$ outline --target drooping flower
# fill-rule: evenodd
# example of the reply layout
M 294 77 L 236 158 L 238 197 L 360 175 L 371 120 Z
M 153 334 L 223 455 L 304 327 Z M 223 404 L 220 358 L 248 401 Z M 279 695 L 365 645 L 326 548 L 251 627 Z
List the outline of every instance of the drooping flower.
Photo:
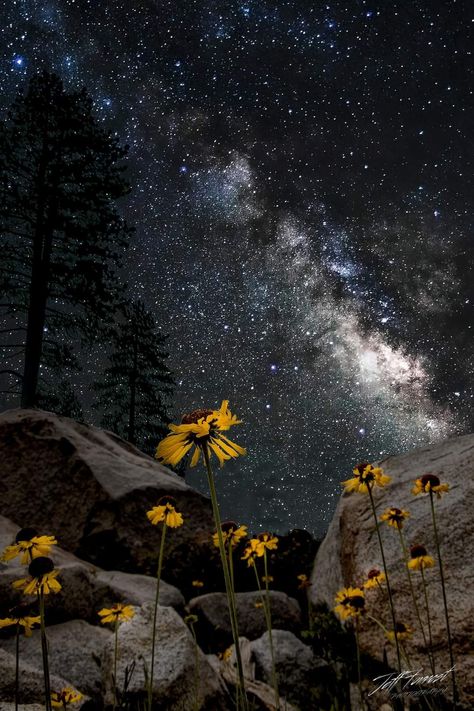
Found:
M 343 621 L 347 619 L 360 616 L 364 612 L 365 606 L 365 598 L 364 591 L 360 588 L 347 587 L 342 589 L 336 594 L 334 611 L 339 617 Z
M 403 528 L 404 521 L 410 516 L 409 512 L 407 510 L 403 510 L 396 507 L 392 507 L 388 509 L 380 516 L 380 520 L 387 522 L 388 525 L 393 527 L 399 529 Z
M 157 505 L 147 512 L 147 517 L 152 524 L 156 525 L 161 522 L 165 522 L 168 527 L 173 528 L 180 527 L 183 523 L 183 515 L 177 511 L 175 507 L 176 502 L 174 498 L 169 496 L 164 496 L 159 500 Z
M 298 589 L 306 589 L 313 585 L 312 584 L 312 583 L 306 574 L 301 574 L 297 575 L 297 577 L 298 582 L 299 580 Z
M 247 564 L 250 568 L 250 566 L 254 565 L 256 557 L 259 557 L 258 549 L 260 542 L 257 538 L 253 538 L 248 541 L 247 547 L 246 547 L 242 556 L 242 560 L 247 560 Z M 263 552 L 260 554 L 263 555 Z
M 23 528 L 17 533 L 14 544 L 7 546 L 0 559 L 6 562 L 11 560 L 18 556 L 21 556 L 21 564 L 26 565 L 30 563 L 34 558 L 46 556 L 48 555 L 53 545 L 58 545 L 55 536 L 41 535 L 33 528 Z
M 244 525 L 240 526 L 236 523 L 232 521 L 226 521 L 221 524 L 222 536 L 225 545 L 229 545 L 234 549 L 239 543 L 239 542 L 247 536 L 247 526 Z M 212 539 L 215 547 L 219 547 L 218 535 L 217 531 L 212 534 Z
M 38 625 L 40 625 L 41 620 L 40 616 L 30 616 L 23 614 L 20 608 L 10 611 L 12 616 L 0 620 L 0 628 L 3 628 L 11 626 L 18 626 L 22 628 L 26 637 L 31 637 L 33 628 Z
M 369 493 L 368 485 L 372 488 L 375 486 L 384 487 L 390 483 L 391 479 L 389 476 L 383 474 L 383 470 L 379 467 L 375 467 L 368 463 L 359 463 L 353 470 L 354 476 L 349 479 L 342 482 L 345 491 L 348 492 Z
M 83 695 L 72 687 L 66 687 L 59 691 L 55 691 L 51 692 L 51 703 L 53 707 L 65 708 L 70 704 L 75 704 L 83 699 Z
M 408 564 L 408 568 L 415 570 L 423 569 L 433 567 L 435 563 L 434 559 L 427 552 L 426 548 L 422 545 L 415 545 L 410 548 L 410 554 L 411 558 Z
M 57 579 L 59 571 L 54 569 L 54 562 L 48 557 L 41 556 L 33 559 L 28 568 L 29 577 L 15 581 L 11 584 L 15 589 L 22 590 L 25 595 L 32 595 L 42 593 L 45 595 L 52 593 L 58 593 L 61 589 L 61 585 Z
M 257 547 L 257 555 L 260 557 L 264 555 L 265 550 L 276 550 L 278 546 L 278 538 L 275 536 L 267 532 L 265 532 L 258 535 L 259 544 Z
M 100 618 L 100 623 L 103 624 L 127 621 L 133 618 L 135 611 L 133 606 L 120 603 L 116 603 L 110 608 L 104 608 L 99 611 L 98 614 Z
M 395 642 L 395 633 L 398 640 L 402 641 L 404 640 L 411 639 L 413 635 L 413 629 L 406 624 L 402 622 L 397 622 L 396 624 L 395 631 L 391 630 L 387 630 L 385 634 L 388 640 Z
M 376 568 L 374 568 L 368 571 L 367 577 L 367 581 L 363 585 L 364 589 L 369 589 L 380 586 L 386 579 L 384 572 Z
M 203 445 L 206 444 L 218 459 L 221 468 L 225 461 L 246 454 L 246 450 L 230 440 L 222 433 L 230 429 L 230 427 L 242 423 L 230 411 L 228 407 L 228 401 L 224 399 L 219 410 L 199 409 L 183 416 L 181 424 L 177 425 L 173 424 L 169 425 L 170 433 L 158 445 L 155 456 L 161 463 L 176 466 L 194 445 L 194 450 L 190 465 L 192 467 L 196 466 L 201 454 Z
M 412 489 L 412 494 L 417 495 L 432 492 L 436 494 L 437 498 L 441 498 L 442 494 L 449 491 L 449 483 L 441 483 L 438 476 L 431 474 L 426 474 L 415 481 L 415 485 Z

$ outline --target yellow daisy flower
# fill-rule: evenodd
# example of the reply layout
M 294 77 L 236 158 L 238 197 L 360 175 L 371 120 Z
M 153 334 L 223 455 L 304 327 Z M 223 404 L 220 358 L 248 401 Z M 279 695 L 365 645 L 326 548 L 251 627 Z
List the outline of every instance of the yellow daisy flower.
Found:
M 259 539 L 251 538 L 248 543 L 241 558 L 243 560 L 247 560 L 248 567 L 254 565 L 255 560 L 259 555 L 263 555 L 263 549 L 261 554 L 258 553 L 260 543 Z
M 55 691 L 51 692 L 51 705 L 54 707 L 66 708 L 67 705 L 77 703 L 83 699 L 83 695 L 79 692 L 71 687 L 65 687 L 59 692 Z
M 15 589 L 22 590 L 25 595 L 34 595 L 41 592 L 45 595 L 52 593 L 58 593 L 61 589 L 61 583 L 56 579 L 60 571 L 54 569 L 54 563 L 49 557 L 36 557 L 30 564 L 28 569 L 29 577 L 15 581 L 11 584 Z
M 271 575 L 265 576 L 265 575 L 260 579 L 265 583 L 270 583 L 274 582 L 274 577 Z
M 0 559 L 6 562 L 11 560 L 18 556 L 21 556 L 21 564 L 26 565 L 30 563 L 34 558 L 46 556 L 48 555 L 52 546 L 58 544 L 55 536 L 39 535 L 35 529 L 31 528 L 24 528 L 19 531 L 16 536 L 15 543 L 6 547 Z
M 203 445 L 207 444 L 210 449 L 218 458 L 221 468 L 225 461 L 246 454 L 246 450 L 227 438 L 222 432 L 227 431 L 230 427 L 242 423 L 228 408 L 228 401 L 224 399 L 219 410 L 199 409 L 183 416 L 181 424 L 177 425 L 173 424 L 169 425 L 170 433 L 158 445 L 155 456 L 161 463 L 176 466 L 194 445 L 194 450 L 190 465 L 192 467 L 196 466 L 201 454 Z
M 386 631 L 385 635 L 389 641 L 394 642 L 395 640 L 395 634 L 397 639 L 401 641 L 411 639 L 413 635 L 413 630 L 409 626 L 402 622 L 397 622 L 395 628 L 395 633 L 394 630 Z
M 165 522 L 168 527 L 175 528 L 180 527 L 183 523 L 183 515 L 177 511 L 174 504 L 176 503 L 172 496 L 164 496 L 159 500 L 157 505 L 147 512 L 147 517 L 152 524 L 156 525 L 161 522 Z
M 391 507 L 384 512 L 380 517 L 380 520 L 387 522 L 388 525 L 393 527 L 399 529 L 403 528 L 403 523 L 410 515 L 408 511 L 400 509 L 396 507 Z
M 232 521 L 226 521 L 221 524 L 221 528 L 223 536 L 224 544 L 228 544 L 235 548 L 243 538 L 247 537 L 247 526 L 244 525 L 240 526 Z M 219 547 L 217 531 L 211 536 L 215 547 Z
M 269 533 L 265 532 L 258 535 L 259 544 L 257 547 L 257 555 L 261 558 L 264 554 L 264 550 L 276 550 L 278 546 L 278 538 Z
M 361 463 L 356 466 L 353 471 L 354 476 L 351 478 L 342 482 L 345 492 L 349 492 L 368 493 L 368 485 L 372 488 L 376 486 L 380 487 L 384 487 L 390 483 L 391 477 L 384 475 L 382 469 L 367 463 Z
M 306 589 L 312 586 L 312 582 L 311 582 L 306 574 L 301 574 L 297 575 L 297 577 L 298 582 L 299 580 L 298 589 Z
M 342 589 L 336 594 L 334 611 L 339 617 L 343 621 L 350 618 L 359 616 L 364 612 L 365 606 L 365 600 L 364 591 L 360 588 L 347 587 Z
M 103 624 L 121 622 L 130 620 L 134 617 L 135 611 L 133 606 L 120 603 L 116 603 L 110 608 L 104 608 L 99 611 L 98 614 L 100 618 L 100 623 Z
M 40 625 L 40 616 L 19 616 L 15 617 L 0 619 L 0 628 L 4 628 L 10 626 L 19 626 L 23 628 L 26 637 L 31 637 L 32 633 L 32 630 L 35 625 Z
M 425 547 L 421 545 L 416 545 L 411 547 L 410 552 L 411 559 L 407 564 L 410 569 L 416 570 L 433 567 L 435 563 L 434 559 L 427 552 Z
M 204 586 L 204 582 L 196 579 L 192 581 L 192 587 L 199 588 L 205 587 Z
M 415 495 L 432 492 L 436 494 L 437 498 L 441 498 L 442 494 L 449 491 L 449 484 L 445 483 L 441 483 L 438 476 L 431 474 L 427 474 L 416 480 L 411 492 Z
M 383 583 L 386 579 L 385 573 L 376 568 L 369 570 L 366 583 L 362 586 L 366 589 L 377 587 Z

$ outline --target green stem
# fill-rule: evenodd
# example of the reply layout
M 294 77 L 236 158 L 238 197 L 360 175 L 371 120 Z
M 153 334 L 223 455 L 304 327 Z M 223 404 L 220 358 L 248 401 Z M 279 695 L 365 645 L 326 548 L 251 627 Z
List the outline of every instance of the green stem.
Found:
M 432 652 L 433 648 L 432 637 L 431 620 L 429 604 L 428 598 L 426 581 L 424 573 L 424 566 L 422 563 L 421 569 L 420 567 L 421 572 L 423 592 L 424 593 L 425 607 L 427 619 L 428 632 L 429 642 L 429 648 Z
M 39 597 L 40 620 L 41 636 L 42 655 L 43 663 L 44 682 L 45 690 L 45 703 L 46 711 L 51 711 L 51 694 L 49 669 L 48 650 L 46 633 L 45 618 L 44 592 L 42 584 L 38 593 Z
M 368 482 L 367 487 L 370 499 L 376 529 L 383 565 L 386 582 L 393 627 L 394 633 L 398 667 L 399 674 L 401 671 L 401 667 L 400 652 L 398 640 L 396 633 L 396 621 L 392 595 L 383 545 L 380 533 L 379 527 L 372 490 L 372 486 Z
M 160 586 L 162 567 L 163 563 L 165 542 L 167 526 L 166 518 L 163 523 L 163 526 L 158 559 L 156 588 L 155 595 L 153 620 L 152 637 L 151 662 L 148 684 L 148 711 L 152 711 L 153 682 L 154 678 L 155 653 L 156 639 L 157 611 L 158 611 Z
M 234 642 L 238 673 L 237 694 L 237 710 L 242 707 L 243 711 L 248 711 L 248 703 L 246 695 L 242 661 L 239 642 L 236 610 L 233 600 L 230 576 L 224 542 L 222 534 L 221 521 L 217 497 L 212 469 L 210 462 L 209 452 L 207 443 L 203 441 L 202 448 L 203 454 L 206 467 L 211 500 L 219 547 L 223 571 L 233 638 Z
M 442 588 L 443 601 L 447 635 L 449 655 L 450 659 L 453 702 L 453 708 L 456 708 L 457 702 L 457 694 L 456 681 L 454 667 L 454 656 L 453 652 L 448 609 L 444 574 L 437 526 L 436 519 L 433 495 L 433 493 L 430 488 L 429 493 L 435 541 L 437 553 L 440 576 Z
M 200 703 L 199 704 L 200 690 L 200 675 L 199 654 L 199 650 L 196 633 L 194 629 L 194 625 L 192 624 L 190 625 L 195 644 L 195 701 L 194 710 L 199 711 Z
M 118 650 L 118 632 L 119 622 L 118 617 L 115 622 L 114 639 L 114 680 L 113 678 L 114 686 L 114 697 L 113 710 L 115 711 L 117 704 L 117 696 L 118 696 L 117 692 L 118 688 L 117 679 L 117 672 Z
M 401 527 L 397 524 L 397 528 L 403 553 L 404 566 L 406 570 L 412 599 L 414 606 L 419 626 L 422 634 L 424 645 L 427 650 L 431 669 L 433 674 L 435 674 L 435 665 L 432 650 L 431 638 L 429 648 L 422 620 L 413 585 L 411 572 L 408 566 L 409 558 L 407 549 Z
M 264 546 L 264 564 L 265 582 L 266 604 L 266 618 L 269 637 L 270 650 L 272 663 L 272 678 L 275 696 L 276 711 L 280 711 L 280 699 L 278 685 L 278 676 L 276 671 L 276 667 L 274 651 L 272 631 L 271 610 L 270 593 L 269 589 L 267 552 Z
M 20 626 L 17 622 L 16 629 L 16 642 L 15 647 L 16 651 L 15 674 L 15 711 L 18 711 L 19 697 L 19 646 Z
M 358 686 L 361 704 L 361 708 L 365 710 L 365 705 L 362 686 L 361 677 L 360 647 L 359 642 L 359 622 L 358 617 L 356 617 L 355 624 L 356 651 L 357 662 Z

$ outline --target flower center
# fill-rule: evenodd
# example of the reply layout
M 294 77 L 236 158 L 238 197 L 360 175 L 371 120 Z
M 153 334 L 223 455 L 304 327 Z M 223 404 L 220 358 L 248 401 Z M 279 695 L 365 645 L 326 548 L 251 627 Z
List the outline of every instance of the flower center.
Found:
M 410 553 L 411 557 L 414 558 L 422 557 L 427 555 L 427 551 L 425 547 L 421 545 L 416 545 L 412 547 L 411 546 Z
M 399 633 L 403 633 L 407 631 L 407 629 L 406 625 L 402 622 L 396 622 L 395 627 L 396 632 Z
M 39 534 L 36 529 L 28 527 L 29 528 L 24 528 L 19 531 L 16 536 L 16 543 L 25 542 L 29 542 L 33 538 Z
M 430 474 L 425 474 L 421 479 L 421 483 L 422 481 L 423 488 L 426 488 L 427 484 L 430 484 L 430 487 L 439 486 L 440 482 L 440 480 L 436 475 Z
M 54 563 L 50 558 L 41 556 L 32 560 L 29 566 L 29 574 L 34 578 L 39 578 L 50 573 L 54 570 Z
M 182 424 L 196 424 L 202 419 L 206 420 L 207 417 L 213 413 L 213 410 L 201 408 L 202 409 L 197 409 L 188 414 L 185 414 L 182 418 Z
M 226 521 L 221 523 L 221 530 L 225 533 L 232 533 L 237 530 L 238 526 L 237 525 L 234 521 Z
M 380 574 L 380 570 L 374 568 L 374 569 L 369 570 L 368 575 L 368 579 L 372 579 L 378 577 Z
M 364 608 L 365 604 L 365 600 L 364 597 L 360 596 L 354 596 L 350 598 L 349 599 L 349 605 L 356 609 L 360 609 Z

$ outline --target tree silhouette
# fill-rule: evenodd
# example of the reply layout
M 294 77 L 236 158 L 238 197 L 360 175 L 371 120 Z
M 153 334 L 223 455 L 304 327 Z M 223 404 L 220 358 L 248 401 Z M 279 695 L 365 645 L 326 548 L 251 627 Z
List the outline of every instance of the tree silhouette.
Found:
M 127 152 L 112 135 L 99 127 L 92 113 L 92 102 L 85 90 L 66 92 L 59 77 L 45 72 L 32 78 L 25 94 L 18 96 L 0 130 L 0 291 L 3 320 L 2 336 L 11 339 L 1 347 L 6 351 L 5 366 L 0 372 L 8 381 L 2 392 L 21 394 L 22 408 L 38 405 L 40 376 L 50 369 L 71 366 L 75 363 L 71 340 L 79 335 L 83 338 L 93 337 L 99 325 L 110 320 L 122 289 L 114 271 L 131 232 L 116 210 L 115 201 L 129 192 L 122 161 Z
M 133 444 L 150 453 L 154 450 L 158 441 L 167 430 L 166 424 L 170 422 L 167 412 L 167 404 L 172 391 L 173 379 L 166 363 L 169 354 L 164 350 L 167 337 L 158 333 L 154 318 L 140 300 L 128 303 L 124 308 L 123 319 L 111 333 L 112 351 L 102 379 L 93 385 L 98 397 L 93 406 L 102 412 L 102 424 Z

